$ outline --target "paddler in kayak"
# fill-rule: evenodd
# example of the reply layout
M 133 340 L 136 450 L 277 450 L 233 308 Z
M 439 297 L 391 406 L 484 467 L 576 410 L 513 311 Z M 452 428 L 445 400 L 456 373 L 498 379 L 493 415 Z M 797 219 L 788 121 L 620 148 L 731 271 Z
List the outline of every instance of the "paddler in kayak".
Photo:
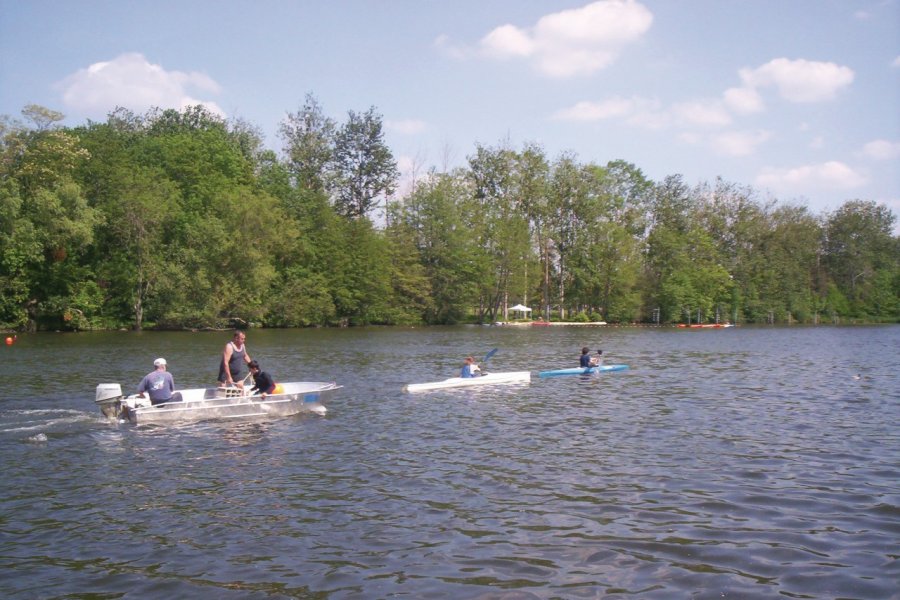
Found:
M 465 360 L 463 367 L 462 366 L 460 377 L 465 378 L 477 377 L 481 375 L 481 372 L 479 367 L 472 356 L 468 356 Z
M 580 367 L 585 368 L 589 368 L 601 365 L 603 361 L 602 354 L 602 350 L 598 350 L 597 357 L 590 357 L 590 348 L 585 346 L 582 349 L 580 360 Z
M 592 366 L 592 360 L 590 354 L 590 348 L 586 346 L 582 348 L 580 360 L 580 367 L 584 368 L 588 368 Z

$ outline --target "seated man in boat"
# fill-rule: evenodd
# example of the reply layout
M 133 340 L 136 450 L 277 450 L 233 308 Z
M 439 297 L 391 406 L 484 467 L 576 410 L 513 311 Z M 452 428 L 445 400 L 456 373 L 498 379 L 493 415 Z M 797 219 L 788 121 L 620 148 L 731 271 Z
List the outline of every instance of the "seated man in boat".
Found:
M 465 359 L 464 367 L 463 365 L 460 376 L 462 378 L 467 378 L 476 377 L 481 375 L 480 369 L 475 362 L 473 357 L 470 356 Z
M 172 375 L 167 370 L 167 361 L 163 358 L 157 358 L 154 362 L 155 370 L 145 376 L 140 383 L 137 390 L 138 396 L 143 398 L 145 393 L 149 395 L 152 406 L 170 402 L 176 402 L 181 400 L 180 394 L 174 394 L 174 380 Z
M 263 399 L 269 394 L 273 393 L 276 387 L 274 380 L 268 373 L 262 371 L 257 361 L 253 359 L 249 364 L 249 369 L 254 381 L 254 384 L 250 391 L 251 395 L 259 393 Z

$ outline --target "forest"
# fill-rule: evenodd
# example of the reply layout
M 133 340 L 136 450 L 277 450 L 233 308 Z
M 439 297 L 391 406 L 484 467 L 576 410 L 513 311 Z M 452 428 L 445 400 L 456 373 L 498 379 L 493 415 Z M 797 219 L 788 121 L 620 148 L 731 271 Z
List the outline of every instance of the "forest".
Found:
M 604 165 L 583 163 L 571 152 L 549 158 L 539 144 L 476 146 L 462 167 L 417 173 L 401 193 L 398 163 L 384 140 L 382 117 L 373 106 L 364 112 L 348 111 L 343 123 L 329 117 L 312 93 L 279 124 L 280 153 L 265 147 L 259 128 L 243 120 L 226 120 L 200 106 L 138 114 L 119 107 L 104 121 L 64 128 L 62 113 L 35 104 L 24 107 L 20 118 L 0 116 L 0 328 L 8 330 L 170 329 L 491 323 L 512 319 L 509 307 L 521 303 L 532 308 L 534 319 L 619 323 L 833 323 L 900 321 L 900 238 L 893 233 L 896 216 L 885 206 L 866 199 L 849 199 L 832 213 L 814 214 L 803 204 L 785 203 L 746 186 L 721 180 L 690 186 L 678 174 L 651 182 L 637 166 L 617 159 Z

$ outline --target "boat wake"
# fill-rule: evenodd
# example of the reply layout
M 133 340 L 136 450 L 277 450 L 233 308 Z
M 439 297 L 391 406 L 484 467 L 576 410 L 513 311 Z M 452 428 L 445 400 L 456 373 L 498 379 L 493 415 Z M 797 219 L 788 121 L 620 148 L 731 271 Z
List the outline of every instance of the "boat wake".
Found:
M 0 412 L 0 435 L 7 434 L 19 434 L 33 432 L 43 432 L 60 428 L 64 428 L 77 423 L 93 423 L 98 420 L 93 414 L 83 411 L 68 409 L 14 409 Z

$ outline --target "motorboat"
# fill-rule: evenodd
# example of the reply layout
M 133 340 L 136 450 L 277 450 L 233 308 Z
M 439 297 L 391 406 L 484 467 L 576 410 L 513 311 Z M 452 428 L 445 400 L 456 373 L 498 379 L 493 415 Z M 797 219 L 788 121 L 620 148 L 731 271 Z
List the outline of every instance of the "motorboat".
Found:
M 273 418 L 286 417 L 306 412 L 323 415 L 327 412 L 326 405 L 342 386 L 332 382 L 289 382 L 277 384 L 274 393 L 264 396 L 250 394 L 248 389 L 239 386 L 185 389 L 176 391 L 171 402 L 153 405 L 148 398 L 132 395 L 124 396 L 119 383 L 100 383 L 96 389 L 95 402 L 103 414 L 111 419 L 128 421 L 134 424 L 165 424 L 191 422 L 213 419 L 247 419 L 264 417 Z

